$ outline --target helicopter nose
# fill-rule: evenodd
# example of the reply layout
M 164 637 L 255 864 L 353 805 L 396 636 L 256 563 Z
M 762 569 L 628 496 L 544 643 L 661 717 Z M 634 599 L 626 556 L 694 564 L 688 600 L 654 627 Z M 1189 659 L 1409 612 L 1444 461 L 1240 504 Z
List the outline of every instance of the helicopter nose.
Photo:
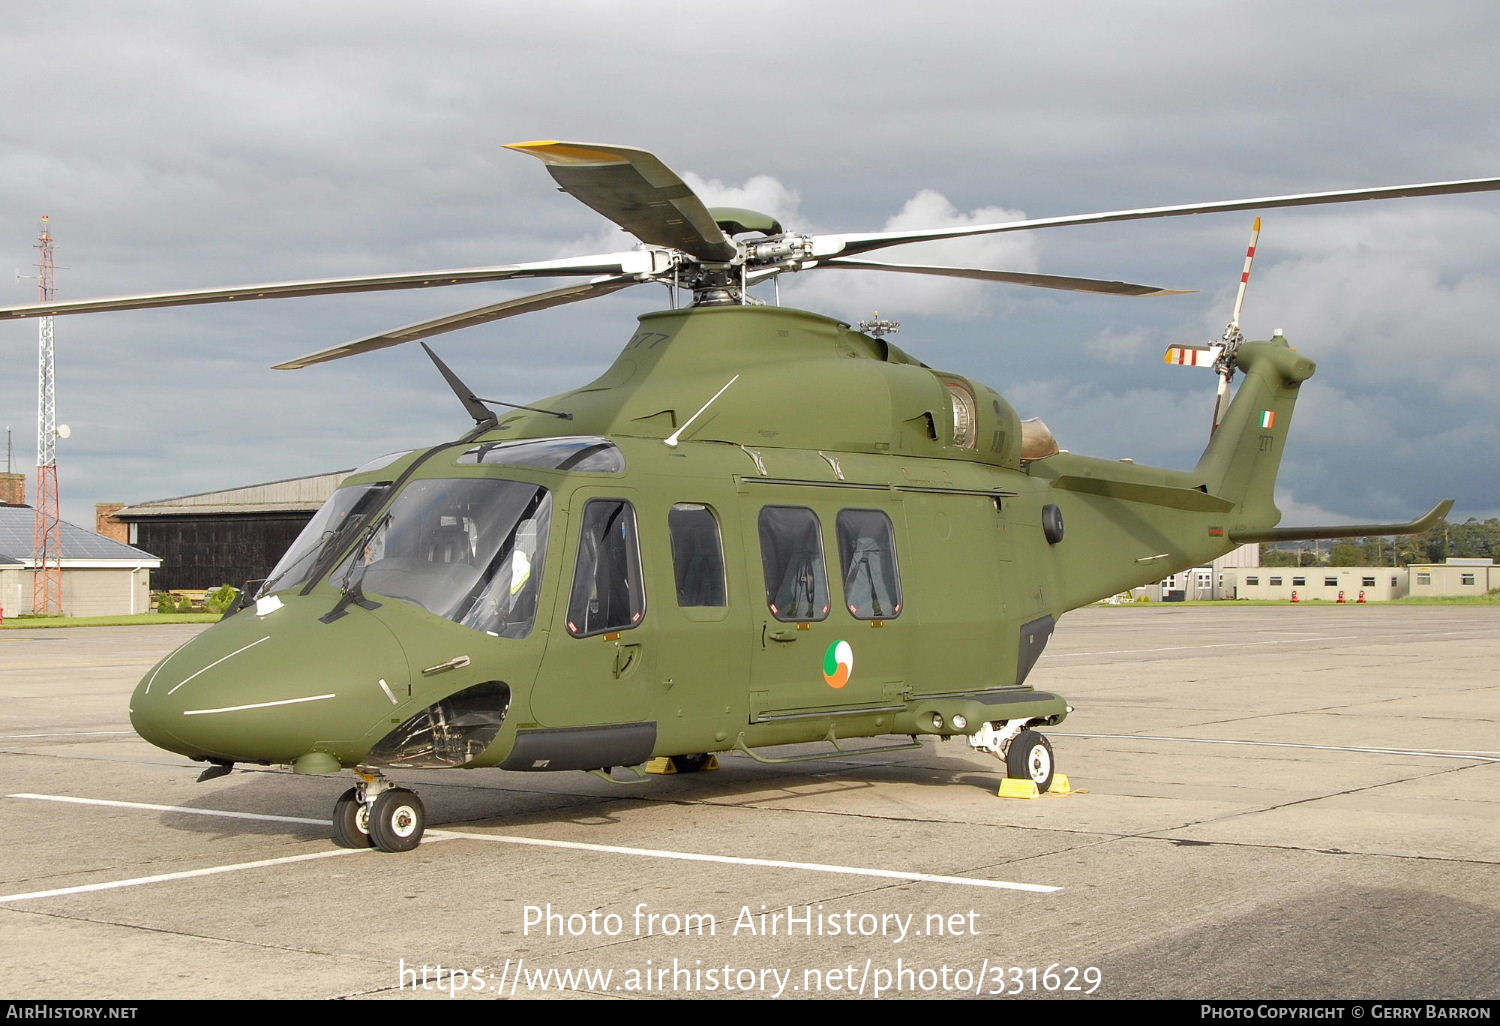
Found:
M 138 684 L 131 702 L 131 723 L 139 735 L 158 747 L 191 757 L 247 762 L 288 763 L 314 750 L 339 752 L 408 696 L 408 673 L 404 652 L 392 633 L 375 618 L 357 610 L 329 624 L 318 621 L 328 602 L 296 598 L 265 617 L 246 610 L 208 629 L 163 660 Z

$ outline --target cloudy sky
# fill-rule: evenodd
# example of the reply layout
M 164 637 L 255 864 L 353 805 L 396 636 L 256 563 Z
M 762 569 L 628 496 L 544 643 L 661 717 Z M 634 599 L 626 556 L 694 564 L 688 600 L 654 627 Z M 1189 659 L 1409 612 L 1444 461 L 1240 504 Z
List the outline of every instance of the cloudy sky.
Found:
M 243 2 L 52 0 L 8 9 L 0 46 L 0 302 L 32 301 L 36 235 L 39 215 L 51 215 L 63 298 L 535 260 L 626 248 L 630 240 L 556 189 L 540 163 L 500 148 L 503 142 L 551 138 L 635 145 L 656 152 L 713 203 L 765 208 L 802 231 L 866 231 L 1500 174 L 1500 9 L 1490 0 L 1463 2 L 908 2 L 815 0 L 725 6 L 667 2 Z M 1301 400 L 1279 498 L 1288 523 L 1404 519 L 1451 495 L 1459 517 L 1500 515 L 1500 196 L 1492 193 L 1268 212 L 1243 324 L 1252 338 L 1280 329 L 1320 367 Z M 453 436 L 469 422 L 418 350 L 406 347 L 290 373 L 269 365 L 369 333 L 545 287 L 524 283 L 59 318 L 56 323 L 59 419 L 74 430 L 58 447 L 65 517 L 89 525 L 95 501 L 134 502 L 349 467 L 379 453 Z M 904 323 L 897 342 L 932 365 L 975 376 L 1004 392 L 1025 416 L 1043 416 L 1071 451 L 1188 468 L 1205 442 L 1213 375 L 1160 363 L 1166 344 L 1216 338 L 1227 320 L 1253 213 L 1049 230 L 881 252 L 875 259 L 963 263 L 1148 282 L 1198 293 L 1141 300 L 829 270 L 786 281 L 782 300 L 856 322 L 877 310 Z M 665 305 L 662 289 L 650 287 L 443 337 L 438 350 L 481 394 L 521 402 L 587 382 L 607 365 L 641 313 Z M 17 469 L 35 466 L 35 322 L 0 323 L 0 421 L 13 429 Z

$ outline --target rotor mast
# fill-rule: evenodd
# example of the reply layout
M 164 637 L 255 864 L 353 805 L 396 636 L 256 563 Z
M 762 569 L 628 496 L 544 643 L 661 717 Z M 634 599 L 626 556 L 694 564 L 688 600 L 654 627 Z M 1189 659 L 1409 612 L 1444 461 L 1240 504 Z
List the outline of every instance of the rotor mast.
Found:
M 63 615 L 63 592 L 61 566 L 62 544 L 56 449 L 57 434 L 53 318 L 50 314 L 39 320 L 36 504 L 33 555 L 33 615 Z M 50 303 L 56 297 L 56 270 L 49 218 L 43 215 L 36 247 L 39 251 L 38 272 L 39 299 L 43 303 Z

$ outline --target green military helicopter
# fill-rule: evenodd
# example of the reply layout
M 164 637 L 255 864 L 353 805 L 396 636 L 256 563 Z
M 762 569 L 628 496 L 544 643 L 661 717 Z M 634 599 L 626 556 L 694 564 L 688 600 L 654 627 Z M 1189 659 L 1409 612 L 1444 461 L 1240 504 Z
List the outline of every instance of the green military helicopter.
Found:
M 1037 728 L 1060 723 L 1071 710 L 1063 698 L 1025 684 L 1063 612 L 1208 561 L 1245 542 L 1422 531 L 1452 505 L 1405 524 L 1280 529 L 1272 492 L 1299 387 L 1315 366 L 1280 337 L 1244 342 L 1235 323 L 1213 347 L 1179 347 L 1177 362 L 1214 364 L 1223 385 L 1245 373 L 1196 467 L 1183 472 L 1070 454 L 984 383 L 930 368 L 884 338 L 819 315 L 753 302 L 747 290 L 780 274 L 826 267 L 939 275 L 1138 297 L 1170 290 L 1116 281 L 861 260 L 859 254 L 900 244 L 1037 228 L 1222 211 L 1495 190 L 1500 178 L 1152 208 L 923 231 L 805 236 L 756 211 L 708 208 L 663 162 L 641 149 L 545 140 L 510 147 L 541 159 L 562 188 L 641 240 L 630 252 L 486 268 L 295 282 L 17 307 L 0 314 L 32 316 L 548 277 L 583 281 L 340 345 L 278 366 L 293 369 L 656 281 L 693 297 L 690 305 L 645 315 L 611 367 L 590 384 L 500 416 L 438 362 L 475 424 L 460 438 L 367 462 L 346 479 L 243 608 L 166 657 L 141 681 L 130 703 L 133 727 L 152 744 L 209 764 L 204 780 L 241 763 L 289 764 L 300 774 L 353 770 L 359 781 L 335 802 L 333 833 L 339 845 L 411 850 L 426 825 L 421 799 L 385 776 L 409 768 L 616 771 L 664 758 L 679 772 L 704 768 L 717 752 L 737 750 L 763 763 L 798 762 L 777 747 L 827 741 L 818 758 L 917 747 L 920 736 L 963 737 L 1045 791 L 1053 778 L 1052 748 Z M 844 750 L 839 742 L 890 735 L 903 740 Z

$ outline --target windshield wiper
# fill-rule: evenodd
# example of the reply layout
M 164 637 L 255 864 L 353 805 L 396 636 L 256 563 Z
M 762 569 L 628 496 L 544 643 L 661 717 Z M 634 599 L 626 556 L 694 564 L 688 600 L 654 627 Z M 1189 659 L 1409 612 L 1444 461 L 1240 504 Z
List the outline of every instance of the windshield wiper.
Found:
M 321 622 L 330 623 L 346 615 L 347 608 L 351 603 L 368 610 L 379 608 L 381 604 L 365 596 L 362 590 L 362 582 L 366 571 L 371 564 L 360 560 L 360 549 L 369 544 L 367 539 L 351 557 L 350 566 L 339 583 L 343 593 L 330 611 L 319 618 Z M 391 514 L 388 512 L 376 522 L 366 537 L 371 540 L 391 521 Z

